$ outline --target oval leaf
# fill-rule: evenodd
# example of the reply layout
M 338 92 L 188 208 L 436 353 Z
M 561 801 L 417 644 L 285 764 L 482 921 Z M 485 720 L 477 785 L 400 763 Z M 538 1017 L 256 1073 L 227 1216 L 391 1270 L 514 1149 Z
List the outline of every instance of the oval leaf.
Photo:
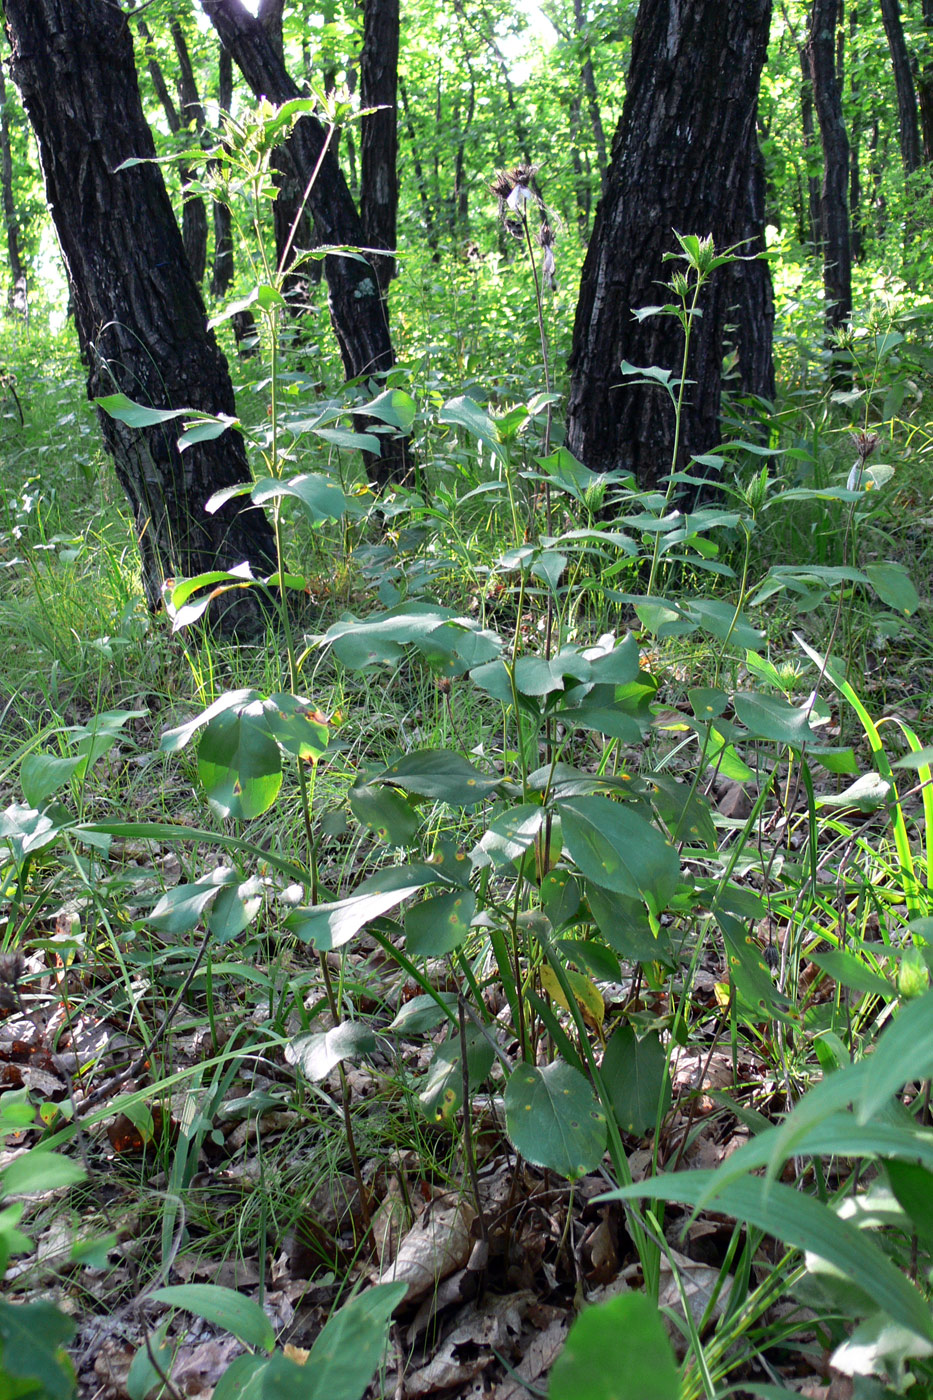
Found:
M 580 1072 L 559 1060 L 541 1069 L 525 1064 L 518 1065 L 509 1078 L 504 1097 L 507 1133 L 512 1145 L 531 1164 L 549 1168 L 570 1179 L 581 1177 L 598 1166 L 606 1147 L 607 1133 L 606 1119 L 590 1084 Z

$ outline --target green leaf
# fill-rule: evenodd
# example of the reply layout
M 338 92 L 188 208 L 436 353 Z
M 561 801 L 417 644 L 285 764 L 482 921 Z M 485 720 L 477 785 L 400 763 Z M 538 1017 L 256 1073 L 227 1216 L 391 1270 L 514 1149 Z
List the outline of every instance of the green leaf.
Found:
M 895 995 L 894 989 L 884 978 L 870 968 L 859 958 L 850 952 L 839 950 L 832 950 L 825 953 L 811 955 L 811 960 L 839 984 L 859 992 L 882 996 L 886 1000 L 892 1000 Z
M 908 617 L 920 607 L 920 600 L 916 589 L 903 565 L 888 561 L 879 561 L 865 564 L 864 571 L 871 585 L 882 601 L 897 612 Z
M 379 438 L 371 433 L 351 431 L 347 429 L 320 427 L 312 428 L 314 434 L 332 445 L 346 450 L 379 453 L 381 445 Z
M 14 1305 L 0 1300 L 0 1356 L 3 1371 L 14 1377 L 37 1381 L 42 1387 L 42 1400 L 68 1400 L 75 1392 L 75 1377 L 69 1361 L 60 1348 L 75 1335 L 75 1324 L 49 1302 L 41 1301 Z
M 809 720 L 811 711 L 808 705 L 798 708 L 791 705 L 781 697 L 767 695 L 756 692 L 741 692 L 734 695 L 734 707 L 737 717 L 749 730 L 752 737 L 760 737 L 796 748 L 815 741 L 819 738 L 810 727 Z
M 418 1098 L 426 1117 L 434 1122 L 451 1124 L 463 1103 L 462 1045 L 459 1033 L 455 1030 L 435 1051 Z M 478 1088 L 489 1075 L 495 1056 L 494 1048 L 482 1028 L 467 1024 L 465 1035 L 468 1079 L 471 1091 Z
M 607 1136 L 606 1118 L 590 1084 L 580 1072 L 558 1060 L 541 1069 L 520 1063 L 509 1077 L 504 1096 L 507 1135 L 514 1148 L 531 1164 L 548 1168 L 571 1180 L 581 1177 L 598 1166 L 605 1151 Z
M 67 784 L 86 760 L 83 756 L 60 757 L 45 753 L 32 753 L 23 759 L 20 769 L 20 780 L 25 798 L 31 807 L 41 809 L 49 797 Z
M 537 804 L 524 804 L 507 811 L 493 820 L 472 853 L 471 859 L 474 866 L 480 868 L 490 864 L 501 867 L 521 858 L 533 844 L 543 826 L 545 814 L 544 808 Z
M 35 1148 L 14 1159 L 2 1169 L 2 1187 L 5 1195 L 49 1191 L 73 1185 L 85 1179 L 86 1174 L 83 1167 L 67 1158 L 42 1148 Z
M 112 395 L 94 399 L 95 404 L 112 418 L 135 428 L 151 427 L 184 416 L 191 416 L 192 410 L 188 408 L 165 410 L 159 410 L 136 403 L 120 392 Z
M 351 503 L 337 483 L 326 475 L 306 473 L 286 479 L 264 478 L 256 483 L 251 493 L 251 498 L 255 504 L 260 505 L 277 498 L 288 497 L 295 499 L 301 504 L 306 515 L 313 524 L 331 520 L 341 520 L 347 513 L 360 514 L 360 507 L 355 503 Z
M 642 1135 L 655 1129 L 659 1113 L 663 1116 L 671 1100 L 671 1087 L 665 1052 L 658 1034 L 652 1031 L 639 1040 L 631 1026 L 623 1026 L 612 1035 L 605 1050 L 601 1071 L 603 1081 L 610 1096 L 618 1125 L 625 1132 Z
M 189 1312 L 233 1334 L 246 1346 L 271 1351 L 275 1344 L 275 1335 L 272 1325 L 260 1305 L 233 1289 L 211 1284 L 190 1283 L 160 1287 L 149 1295 L 152 1299 Z
M 902 1007 L 893 1025 L 889 1025 L 877 1041 L 874 1052 L 867 1062 L 860 1092 L 856 1098 L 856 1111 L 860 1122 L 867 1123 L 908 1079 L 925 1079 L 933 1076 L 933 992 L 929 992 Z
M 507 464 L 508 456 L 499 441 L 498 430 L 494 422 L 475 401 L 466 396 L 457 396 L 445 403 L 439 415 L 440 423 L 464 428 L 471 434 L 487 444 L 500 461 Z
M 220 816 L 247 819 L 262 814 L 274 803 L 282 782 L 282 762 L 278 745 L 269 735 L 264 719 L 264 703 L 256 700 L 235 710 L 227 709 L 211 720 L 200 741 L 198 749 L 198 773 L 210 805 Z
M 925 1167 L 915 1162 L 891 1160 L 885 1164 L 891 1187 L 898 1202 L 910 1218 L 915 1229 L 928 1250 L 933 1244 L 933 1174 Z
M 387 389 L 369 402 L 352 408 L 353 413 L 374 417 L 406 433 L 410 431 L 414 422 L 417 406 L 411 395 L 402 389 Z
M 262 723 L 265 730 L 286 753 L 293 757 L 305 760 L 316 760 L 323 756 L 328 746 L 329 734 L 325 721 L 311 701 L 289 693 L 277 693 L 270 696 L 263 702 Z
M 447 892 L 413 905 L 407 912 L 405 918 L 406 951 L 413 957 L 442 957 L 463 943 L 467 937 L 476 906 L 476 898 L 471 890 Z
M 176 440 L 180 452 L 200 442 L 215 440 L 232 427 L 240 427 L 240 421 L 235 417 L 225 414 L 218 414 L 217 416 L 201 417 L 186 424 L 183 432 Z
M 229 709 L 244 705 L 260 698 L 258 692 L 253 689 L 243 689 L 225 693 L 194 718 L 164 733 L 160 741 L 160 750 L 164 752 L 175 752 L 185 747 L 197 731 L 212 720 L 217 715 Z M 217 577 L 228 577 L 224 574 Z
M 343 945 L 371 921 L 382 916 L 422 888 L 426 880 L 395 889 L 352 896 L 330 904 L 295 910 L 285 919 L 285 924 L 302 942 L 313 942 L 318 951 L 330 951 Z
M 817 805 L 841 808 L 853 808 L 863 813 L 867 814 L 876 810 L 885 803 L 894 786 L 894 784 L 873 771 L 859 777 L 842 792 L 837 794 L 822 794 L 816 797 Z
M 304 1370 L 309 1383 L 307 1392 L 302 1394 L 301 1400 L 360 1400 L 385 1353 L 387 1328 L 392 1314 L 406 1296 L 408 1284 L 377 1284 L 359 1293 L 330 1317 L 314 1342 Z M 299 1391 L 291 1390 L 288 1395 L 297 1398 Z
M 373 782 L 386 783 L 412 793 L 435 800 L 442 800 L 454 806 L 470 807 L 479 803 L 500 785 L 500 779 L 484 774 L 458 753 L 442 750 L 411 751 L 373 778 Z
M 678 1400 L 681 1393 L 679 1372 L 668 1335 L 657 1305 L 641 1293 L 629 1292 L 620 1294 L 584 1310 L 571 1328 L 564 1348 L 551 1369 L 548 1390 L 549 1400 Z
M 848 1221 L 841 1220 L 829 1206 L 777 1181 L 745 1176 L 718 1190 L 717 1172 L 691 1171 L 661 1176 L 624 1187 L 595 1199 L 604 1200 L 644 1198 L 679 1202 L 721 1212 L 756 1226 L 790 1245 L 824 1259 L 874 1298 L 878 1306 L 903 1326 L 925 1338 L 933 1338 L 933 1322 L 927 1302 L 870 1238 Z
M 420 816 L 408 800 L 393 788 L 376 786 L 371 784 L 360 784 L 349 791 L 349 804 L 355 818 L 371 830 L 382 840 L 395 847 L 406 847 L 414 842 L 421 824 Z
M 287 1044 L 285 1054 L 288 1062 L 299 1066 L 308 1079 L 314 1082 L 324 1079 L 343 1059 L 364 1059 L 371 1056 L 376 1048 L 375 1036 L 370 1026 L 358 1021 L 346 1021 L 326 1032 L 298 1036 Z
M 660 914 L 674 893 L 679 879 L 680 867 L 676 850 L 644 817 L 620 803 L 599 795 L 558 802 L 565 846 L 584 876 L 604 889 L 644 900 L 656 915 Z

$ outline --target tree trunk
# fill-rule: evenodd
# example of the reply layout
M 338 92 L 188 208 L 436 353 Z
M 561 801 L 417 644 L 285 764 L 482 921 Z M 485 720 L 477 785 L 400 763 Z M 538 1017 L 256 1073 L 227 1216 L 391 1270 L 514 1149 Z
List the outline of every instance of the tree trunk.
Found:
M 224 296 L 232 283 L 234 274 L 234 250 L 231 212 L 229 206 L 215 198 L 213 205 L 214 249 L 210 290 L 212 296 L 219 298 Z M 233 94 L 233 70 L 232 59 L 228 51 L 220 43 L 218 58 L 218 105 L 221 118 L 231 111 Z
M 850 38 L 852 42 L 853 61 L 850 67 L 850 94 L 853 113 L 851 139 L 849 181 L 849 199 L 852 255 L 855 262 L 860 262 L 864 253 L 864 222 L 861 204 L 861 186 L 860 153 L 862 130 L 861 87 L 861 58 L 855 46 L 859 26 L 858 5 L 854 3 L 850 6 L 849 15 Z
M 807 171 L 808 212 L 809 216 L 809 239 L 815 245 L 820 241 L 821 233 L 820 194 L 820 182 L 817 176 L 810 172 L 810 164 L 816 143 L 816 136 L 813 118 L 813 88 L 808 55 L 805 47 L 801 46 L 798 51 L 801 68 L 801 87 L 800 94 L 804 160 Z
M 436 263 L 440 261 L 440 253 L 434 213 L 427 188 L 425 176 L 419 153 L 419 145 L 415 131 L 407 98 L 407 94 L 404 81 L 399 77 L 399 93 L 407 131 L 411 145 L 411 158 L 424 221 L 425 236 L 432 253 L 432 262 Z
M 28 288 L 26 270 L 20 246 L 19 223 L 14 194 L 12 151 L 7 103 L 8 97 L 2 64 L 0 64 L 0 189 L 7 247 L 10 277 L 10 284 L 7 297 L 7 306 L 10 311 L 26 317 L 28 312 Z
M 331 318 L 348 379 L 390 370 L 395 362 L 385 307 L 372 266 L 359 255 L 351 257 L 335 254 L 325 259 Z M 303 189 L 320 244 L 359 248 L 366 245 L 362 224 L 341 170 L 331 150 L 327 133 L 314 114 L 301 117 L 283 148 Z M 259 20 L 250 15 L 239 0 L 202 0 L 202 6 L 256 96 L 281 104 L 301 96 L 300 90 L 285 70 Z M 406 440 L 386 436 L 384 453 L 367 464 L 379 485 L 398 480 L 408 472 Z
M 375 109 L 362 117 L 360 131 L 360 157 L 361 179 L 360 210 L 367 247 L 395 251 L 397 238 L 398 179 L 397 170 L 397 102 L 399 39 L 399 0 L 364 0 L 363 42 L 360 60 L 360 95 L 362 110 Z M 396 272 L 395 257 L 376 257 L 373 261 L 383 295 Z
M 827 326 L 831 331 L 850 322 L 852 308 L 851 279 L 851 246 L 848 199 L 849 145 L 843 117 L 840 88 L 837 78 L 835 52 L 835 36 L 838 17 L 838 0 L 814 0 L 808 42 L 808 54 L 824 158 L 824 172 L 821 193 L 821 232 L 823 251 L 825 310 Z
M 917 100 L 906 41 L 903 30 L 898 0 L 880 0 L 881 11 L 891 57 L 897 99 L 899 136 L 902 161 L 907 175 L 918 169 L 921 163 L 921 151 Z
M 13 49 L 12 70 L 38 140 L 47 196 L 68 272 L 80 345 L 89 368 L 88 391 L 92 399 L 119 391 L 148 406 L 234 414 L 235 403 L 227 365 L 205 323 L 205 314 L 161 175 L 139 97 L 132 41 L 126 17 L 106 0 L 5 0 L 6 25 Z M 274 536 L 265 515 L 237 497 L 213 514 L 205 513 L 205 501 L 218 490 L 250 479 L 243 441 L 234 431 L 178 452 L 178 424 L 136 429 L 99 412 L 103 436 L 136 520 L 147 601 L 155 609 L 165 578 L 234 566 L 248 560 L 260 575 L 275 568 Z M 129 158 L 143 158 L 144 163 L 120 170 Z
M 608 168 L 606 142 L 602 123 L 595 77 L 589 45 L 586 35 L 586 18 L 583 0 L 574 0 L 574 19 L 577 41 L 582 46 L 583 58 L 581 66 L 581 73 L 593 134 L 600 177 L 601 194 L 605 194 L 607 185 Z
M 682 329 L 673 317 L 652 315 L 638 321 L 632 312 L 659 300 L 658 282 L 668 280 L 672 269 L 662 258 L 677 245 L 671 230 L 712 236 L 720 250 L 748 236 L 751 219 L 749 206 L 756 147 L 756 115 L 759 80 L 768 42 L 771 0 L 642 0 L 635 23 L 626 100 L 613 145 L 607 192 L 600 203 L 584 267 L 573 337 L 567 443 L 573 453 L 592 470 L 630 470 L 643 485 L 655 484 L 671 467 L 674 432 L 673 411 L 666 395 L 654 387 L 621 386 L 621 361 L 679 371 L 683 349 Z M 681 432 L 686 458 L 709 449 L 717 441 L 724 327 L 730 300 L 730 281 L 714 274 L 693 329 L 693 349 L 687 375 L 692 379 Z M 764 346 L 769 336 L 768 320 L 759 318 L 752 335 Z
M 182 235 L 186 253 L 193 275 L 200 285 L 206 273 L 207 257 L 208 221 L 204 198 L 191 192 L 187 182 L 183 187 L 183 203 Z M 206 123 L 186 40 L 180 25 L 176 21 L 170 26 L 179 66 L 178 87 L 182 122 L 185 127 L 194 122 L 201 146 L 206 144 Z M 187 166 L 185 172 L 188 183 L 194 175 L 194 166 Z
M 928 164 L 933 163 L 933 59 L 927 61 L 917 75 L 917 82 L 922 138 L 923 161 Z M 924 0 L 922 9 L 924 24 L 927 31 L 928 54 L 933 43 L 933 0 Z
M 762 256 L 766 247 L 764 233 L 766 184 L 765 163 L 756 136 L 753 140 L 752 158 L 744 173 L 744 187 L 741 191 L 745 218 L 741 252 L 746 257 L 753 254 L 752 260 L 737 262 L 722 269 L 727 321 L 736 325 L 735 342 L 738 353 L 739 382 L 743 392 L 768 400 L 774 400 L 776 390 L 772 349 L 775 312 L 772 281 L 768 262 Z

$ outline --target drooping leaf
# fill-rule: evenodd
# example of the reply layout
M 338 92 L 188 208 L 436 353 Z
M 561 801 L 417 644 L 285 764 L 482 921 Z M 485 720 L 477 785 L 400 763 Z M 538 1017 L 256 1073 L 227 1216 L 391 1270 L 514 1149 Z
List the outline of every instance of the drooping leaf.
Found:
M 134 428 L 142 428 L 155 426 L 192 413 L 188 408 L 160 410 L 134 402 L 121 392 L 113 395 L 96 398 L 94 403 L 112 418 Z
M 435 1051 L 419 1096 L 419 1100 L 426 1117 L 435 1122 L 452 1123 L 463 1102 L 462 1044 L 459 1033 L 455 1030 Z M 480 1027 L 468 1025 L 465 1033 L 468 1081 L 471 1090 L 478 1088 L 489 1075 L 495 1056 L 495 1051 L 488 1037 Z
M 287 479 L 265 478 L 257 482 L 251 493 L 251 498 L 255 504 L 260 505 L 277 498 L 288 497 L 295 499 L 300 503 L 312 524 L 330 520 L 338 520 L 348 513 L 360 514 L 360 506 L 348 499 L 338 484 L 326 475 L 305 473 Z
M 623 804 L 598 794 L 559 802 L 564 843 L 581 872 L 587 879 L 607 890 L 642 899 L 659 915 L 676 890 L 680 869 L 676 849 L 642 815 Z
M 410 394 L 400 389 L 387 389 L 365 404 L 358 405 L 353 408 L 354 413 L 377 418 L 381 421 L 406 433 L 411 430 L 417 410 L 416 403 Z
M 469 927 L 475 911 L 476 899 L 471 889 L 445 892 L 414 905 L 406 912 L 405 923 L 406 951 L 413 957 L 442 957 L 463 943 L 469 934 Z
M 354 816 L 382 840 L 395 847 L 406 847 L 415 840 L 421 824 L 419 815 L 408 800 L 393 788 L 371 784 L 359 784 L 349 791 L 349 804 Z
M 581 1177 L 598 1165 L 606 1148 L 607 1134 L 606 1120 L 592 1087 L 581 1073 L 568 1064 L 556 1060 L 542 1069 L 519 1063 L 509 1078 L 504 1095 L 507 1134 L 514 1148 L 532 1164 L 548 1168 L 570 1179 Z
M 81 756 L 62 757 L 45 753 L 32 753 L 23 759 L 20 769 L 20 780 L 26 800 L 32 808 L 41 809 L 49 797 L 66 785 L 87 760 Z
M 426 798 L 445 801 L 454 806 L 475 806 L 499 786 L 500 779 L 483 773 L 458 753 L 444 750 L 422 750 L 411 752 L 390 765 L 373 779 L 374 782 L 386 783 Z
M 337 902 L 294 910 L 285 920 L 286 925 L 302 942 L 312 942 L 318 951 L 331 951 L 346 943 L 369 922 L 382 916 L 423 887 L 425 881 L 386 891 L 355 895 Z
M 364 1022 L 346 1021 L 326 1032 L 298 1036 L 287 1045 L 285 1053 L 287 1061 L 298 1066 L 311 1081 L 316 1082 L 324 1078 L 344 1059 L 358 1060 L 372 1055 L 376 1048 L 376 1040 L 372 1029 Z
M 211 807 L 223 817 L 246 819 L 260 815 L 271 807 L 278 793 L 282 779 L 282 761 L 278 744 L 270 737 L 264 718 L 262 701 L 254 701 L 236 709 L 227 709 L 213 718 L 205 730 L 198 747 L 198 774 Z
M 736 715 L 754 737 L 760 737 L 795 748 L 814 742 L 818 737 L 810 727 L 810 710 L 809 706 L 795 707 L 781 697 L 754 692 L 739 692 L 734 697 L 734 706 Z
M 501 462 L 507 463 L 508 457 L 499 440 L 498 430 L 494 422 L 476 402 L 467 396 L 456 396 L 445 403 L 439 415 L 439 423 L 461 427 L 486 444 Z
M 659 1119 L 666 1111 L 671 1099 L 671 1085 L 664 1048 L 657 1033 L 651 1031 L 639 1040 L 631 1026 L 623 1026 L 612 1035 L 605 1050 L 601 1073 L 612 1103 L 618 1125 L 623 1131 L 641 1135 L 654 1130 Z

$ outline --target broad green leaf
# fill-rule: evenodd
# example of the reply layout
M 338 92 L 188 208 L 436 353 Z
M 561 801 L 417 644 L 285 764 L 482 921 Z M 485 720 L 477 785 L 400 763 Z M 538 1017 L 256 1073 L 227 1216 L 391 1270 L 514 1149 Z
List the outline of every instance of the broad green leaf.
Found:
M 838 794 L 819 794 L 816 799 L 817 805 L 841 808 L 853 808 L 867 814 L 876 810 L 885 803 L 894 785 L 875 771 L 863 775 Z
M 469 934 L 470 923 L 475 912 L 476 899 L 471 889 L 443 893 L 414 905 L 407 912 L 405 918 L 405 932 L 406 949 L 411 957 L 442 957 L 463 943 Z
M 886 1171 L 895 1197 L 908 1216 L 927 1249 L 933 1246 L 933 1172 L 916 1162 L 892 1160 L 886 1163 Z
M 346 429 L 321 427 L 316 427 L 312 429 L 316 436 L 336 447 L 346 450 L 376 453 L 380 451 L 380 439 L 372 433 L 358 432 Z
M 464 428 L 472 435 L 487 444 L 497 458 L 505 465 L 508 461 L 508 455 L 500 443 L 498 430 L 494 422 L 475 401 L 466 396 L 457 396 L 445 403 L 439 415 L 439 423 Z
M 275 1333 L 269 1320 L 259 1304 L 233 1289 L 212 1284 L 190 1283 L 160 1287 L 149 1295 L 152 1299 L 189 1312 L 231 1333 L 247 1346 L 271 1351 L 275 1343 Z
M 83 756 L 61 757 L 45 753 L 32 753 L 23 759 L 20 769 L 20 779 L 24 795 L 31 808 L 41 809 L 49 797 L 66 785 L 87 760 Z
M 451 1124 L 463 1103 L 462 1043 L 458 1031 L 454 1031 L 435 1051 L 419 1095 L 419 1101 L 426 1117 L 435 1122 Z M 468 1079 L 471 1091 L 478 1088 L 489 1075 L 495 1056 L 495 1050 L 488 1037 L 481 1028 L 470 1024 L 465 1031 Z
M 605 1016 L 605 1000 L 590 976 L 565 967 L 563 975 L 582 1014 L 590 1025 L 602 1029 Z M 555 970 L 548 963 L 541 967 L 539 975 L 542 987 L 552 1001 L 567 1011 L 571 1010 L 570 1004 Z
M 76 1390 L 74 1371 L 62 1348 L 76 1334 L 73 1321 L 47 1301 L 14 1304 L 0 1300 L 0 1356 L 2 1360 L 2 1370 L 14 1378 L 38 1382 L 41 1390 L 29 1392 L 30 1400 L 70 1400 Z
M 915 587 L 903 565 L 888 561 L 876 561 L 865 565 L 865 572 L 871 585 L 883 602 L 902 615 L 909 616 L 919 608 L 920 600 Z
M 94 399 L 95 404 L 112 418 L 135 428 L 151 427 L 184 416 L 190 416 L 192 410 L 188 408 L 160 410 L 136 403 L 121 393 Z
M 877 1042 L 873 1053 L 866 1062 L 865 1075 L 855 1100 L 859 1121 L 866 1124 L 907 1080 L 933 1078 L 933 992 L 929 992 L 902 1007 L 893 1023 L 888 1026 Z
M 623 1026 L 612 1035 L 606 1047 L 601 1068 L 602 1078 L 610 1097 L 618 1125 L 625 1132 L 642 1135 L 655 1129 L 660 1114 L 663 1118 L 671 1099 L 671 1086 L 665 1051 L 657 1032 L 650 1032 L 639 1040 L 631 1026 Z
M 720 640 L 745 649 L 755 650 L 760 648 L 765 638 L 765 633 L 753 626 L 741 611 L 737 614 L 734 606 L 715 599 L 694 599 L 687 600 L 682 606 L 682 611 L 694 623 Z
M 311 1081 L 316 1082 L 324 1078 L 344 1059 L 363 1059 L 372 1055 L 376 1048 L 376 1040 L 372 1029 L 364 1022 L 346 1021 L 326 1032 L 298 1036 L 286 1046 L 285 1054 L 288 1062 L 297 1065 Z
M 207 724 L 217 715 L 227 710 L 245 705 L 259 699 L 259 693 L 253 689 L 242 689 L 236 691 L 226 692 L 194 718 L 164 733 L 160 741 L 160 750 L 164 752 L 175 752 L 185 747 L 200 727 Z
M 177 446 L 181 452 L 189 447 L 203 441 L 214 441 L 230 428 L 241 426 L 238 418 L 225 414 L 218 414 L 217 416 L 201 417 L 186 423 L 183 433 L 177 438 Z
M 854 954 L 843 950 L 832 950 L 827 952 L 811 955 L 811 960 L 840 985 L 851 988 L 858 992 L 881 996 L 887 1000 L 893 999 L 895 995 L 893 986 Z
M 458 753 L 442 750 L 422 750 L 411 752 L 398 760 L 372 779 L 433 800 L 442 800 L 454 806 L 470 807 L 479 803 L 500 785 L 500 779 L 484 774 Z
M 671 951 L 669 937 L 665 929 L 661 928 L 654 934 L 644 903 L 640 899 L 611 892 L 592 882 L 586 881 L 587 901 L 600 932 L 608 945 L 626 961 L 643 962 L 667 961 Z
M 257 482 L 251 493 L 251 498 L 255 504 L 260 505 L 277 498 L 290 497 L 299 501 L 312 524 L 324 521 L 342 519 L 345 514 L 360 514 L 360 507 L 348 499 L 337 483 L 325 475 L 305 473 L 287 479 L 265 478 Z
M 589 880 L 607 890 L 642 899 L 659 915 L 676 890 L 680 869 L 677 851 L 643 816 L 624 805 L 598 794 L 558 803 L 565 846 L 583 875 Z
M 387 1345 L 387 1330 L 392 1314 L 406 1296 L 408 1285 L 404 1283 L 372 1285 L 353 1297 L 328 1319 L 312 1346 L 304 1371 L 308 1381 L 308 1391 L 290 1390 L 287 1394 L 295 1400 L 360 1400 L 382 1360 Z
M 795 748 L 800 748 L 805 744 L 815 742 L 818 737 L 810 727 L 810 706 L 794 707 L 781 697 L 762 694 L 757 692 L 739 692 L 734 695 L 734 709 L 738 718 L 750 732 L 752 737 L 760 737 Z
M 656 1304 L 641 1293 L 629 1292 L 620 1294 L 585 1309 L 571 1327 L 565 1346 L 551 1369 L 548 1387 L 549 1400 L 679 1400 L 681 1389 L 679 1372 L 664 1322 Z
M 286 925 L 302 942 L 312 942 L 319 952 L 336 949 L 347 942 L 368 923 L 382 916 L 422 888 L 426 880 L 396 889 L 353 896 L 334 903 L 294 910 L 285 920 Z
M 288 693 L 277 693 L 270 696 L 263 702 L 262 723 L 266 731 L 288 755 L 305 760 L 317 760 L 325 753 L 329 740 L 329 732 L 324 718 L 310 700 Z
M 557 1060 L 541 1069 L 522 1063 L 518 1065 L 509 1077 L 504 1096 L 507 1135 L 514 1148 L 531 1164 L 547 1168 L 575 1180 L 597 1167 L 605 1151 L 607 1138 L 606 1120 L 592 1087 L 584 1076 L 570 1065 Z
M 897 1322 L 926 1339 L 933 1339 L 933 1322 L 927 1302 L 868 1235 L 837 1216 L 831 1207 L 782 1183 L 755 1177 L 741 1177 L 719 1190 L 715 1171 L 691 1171 L 661 1176 L 624 1187 L 595 1199 L 602 1200 L 643 1198 L 679 1202 L 721 1212 L 763 1230 L 795 1248 L 811 1252 L 835 1267 L 873 1297 L 877 1304 Z
M 282 782 L 282 760 L 278 745 L 269 735 L 264 719 L 264 703 L 258 699 L 236 709 L 226 709 L 210 721 L 198 745 L 198 774 L 210 805 L 220 816 L 241 819 L 252 818 L 268 810 L 275 800 Z
M 472 853 L 471 859 L 474 866 L 479 868 L 490 864 L 501 867 L 521 858 L 534 843 L 544 824 L 545 809 L 537 804 L 524 804 L 507 811 L 495 819 L 489 826 Z
M 416 414 L 416 403 L 410 394 L 400 389 L 387 389 L 369 402 L 353 407 L 353 413 L 377 418 L 381 421 L 406 433 L 411 430 Z
M 85 1179 L 86 1173 L 80 1164 L 60 1155 L 38 1147 L 15 1158 L 2 1169 L 2 1186 L 4 1195 L 49 1191 L 73 1185 Z
M 405 847 L 414 842 L 421 824 L 420 816 L 408 800 L 393 788 L 368 784 L 361 784 L 351 789 L 348 798 L 351 810 L 358 821 L 372 831 L 382 840 L 395 847 Z
M 388 1031 L 409 1035 L 419 1034 L 433 1029 L 444 1021 L 449 1022 L 451 1018 L 433 996 L 426 994 L 421 994 L 404 1003 L 388 1027 Z M 444 992 L 438 994 L 441 1001 L 455 1014 L 458 1000 L 456 993 Z

